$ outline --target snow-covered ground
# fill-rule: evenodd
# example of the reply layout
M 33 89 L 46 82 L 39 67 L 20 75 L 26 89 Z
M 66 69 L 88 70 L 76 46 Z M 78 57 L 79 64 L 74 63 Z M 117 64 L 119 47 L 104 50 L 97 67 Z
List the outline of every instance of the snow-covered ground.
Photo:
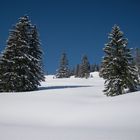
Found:
M 87 79 L 80 79 L 71 77 L 67 79 L 53 79 L 53 76 L 46 76 L 46 82 L 43 82 L 40 91 L 21 93 L 0 93 L 0 140 L 140 140 L 140 92 L 131 93 L 115 97 L 106 97 L 102 91 L 104 88 L 103 84 L 104 80 L 98 77 L 98 73 L 93 73 L 93 78 Z

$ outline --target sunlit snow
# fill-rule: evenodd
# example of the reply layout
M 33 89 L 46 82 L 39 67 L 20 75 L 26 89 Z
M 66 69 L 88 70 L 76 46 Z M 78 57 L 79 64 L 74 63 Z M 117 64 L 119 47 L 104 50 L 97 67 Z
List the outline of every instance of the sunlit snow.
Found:
M 42 83 L 39 91 L 30 92 L 22 93 L 0 93 L 0 140 L 140 140 L 140 108 L 139 110 L 140 103 L 140 92 L 136 92 L 114 97 L 106 97 L 103 92 L 104 86 L 104 80 L 98 76 L 97 72 L 92 74 L 92 78 L 86 79 L 75 78 L 73 77 L 65 79 L 56 79 L 51 76 L 46 76 L 46 81 Z

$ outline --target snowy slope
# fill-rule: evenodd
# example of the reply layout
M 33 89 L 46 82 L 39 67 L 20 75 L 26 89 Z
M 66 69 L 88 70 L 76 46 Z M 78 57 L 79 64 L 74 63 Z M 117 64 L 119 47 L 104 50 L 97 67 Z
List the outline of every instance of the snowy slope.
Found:
M 21 93 L 0 93 L 0 140 L 140 140 L 140 108 L 139 110 L 140 103 L 140 92 L 133 93 L 119 96 L 115 97 L 107 97 L 102 93 L 104 80 L 98 77 L 98 73 L 92 73 L 93 78 L 87 79 L 81 79 L 72 77 L 67 79 L 53 79 L 53 76 L 46 76 L 46 82 L 43 82 L 40 91 Z

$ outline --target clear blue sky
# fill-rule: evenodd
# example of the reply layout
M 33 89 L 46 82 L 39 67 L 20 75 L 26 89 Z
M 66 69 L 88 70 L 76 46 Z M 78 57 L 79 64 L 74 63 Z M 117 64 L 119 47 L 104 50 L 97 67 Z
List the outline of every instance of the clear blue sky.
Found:
M 28 14 L 33 24 L 37 25 L 40 35 L 40 39 L 42 43 L 42 48 L 44 52 L 44 57 L 43 55 L 44 63 L 44 70 L 54 74 L 59 64 L 60 55 L 64 51 L 66 52 L 68 57 L 70 66 L 73 66 L 81 62 L 81 57 L 85 54 L 88 56 L 90 63 L 100 63 L 104 54 L 102 50 L 105 44 L 108 40 L 108 34 L 114 24 L 118 24 L 122 30 L 125 34 L 129 41 L 129 47 L 135 48 L 136 47 L 140 47 L 140 1 L 138 0 L 82 0 L 21 0 L 1 0 L 0 9 L 0 50 L 2 51 L 4 48 L 8 37 L 9 29 L 17 22 L 19 17 Z

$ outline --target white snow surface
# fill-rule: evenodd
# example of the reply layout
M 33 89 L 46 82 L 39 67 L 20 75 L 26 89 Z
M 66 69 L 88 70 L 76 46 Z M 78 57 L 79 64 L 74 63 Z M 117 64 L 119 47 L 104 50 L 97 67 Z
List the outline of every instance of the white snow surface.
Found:
M 46 81 L 42 83 L 39 91 L 19 93 L 0 93 L 0 140 L 140 140 L 140 91 L 136 92 L 114 97 L 106 97 L 103 92 L 104 86 L 104 80 L 98 76 L 98 72 L 94 72 L 92 78 L 86 79 L 75 78 L 73 77 L 65 79 L 53 79 L 53 76 L 46 76 Z

